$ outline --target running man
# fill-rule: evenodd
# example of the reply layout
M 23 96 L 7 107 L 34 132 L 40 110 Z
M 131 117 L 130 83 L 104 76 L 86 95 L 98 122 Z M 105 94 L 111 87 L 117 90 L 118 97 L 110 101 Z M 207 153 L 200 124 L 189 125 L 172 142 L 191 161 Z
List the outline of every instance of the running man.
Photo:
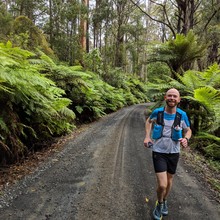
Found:
M 157 181 L 157 199 L 156 206 L 153 212 L 153 216 L 155 220 L 159 220 L 162 219 L 162 216 L 168 215 L 167 198 L 172 186 L 174 174 L 175 174 L 179 158 L 180 149 L 180 145 L 184 148 L 188 148 L 188 143 L 192 133 L 190 127 L 190 123 L 187 116 L 186 112 L 176 107 L 181 100 L 179 91 L 173 88 L 167 91 L 165 95 L 166 107 L 156 108 L 149 117 L 146 121 L 146 136 L 144 140 L 144 146 L 147 148 L 149 143 L 153 143 L 152 149 L 152 153 L 153 163 L 156 175 Z M 152 138 L 150 137 L 152 132 Z

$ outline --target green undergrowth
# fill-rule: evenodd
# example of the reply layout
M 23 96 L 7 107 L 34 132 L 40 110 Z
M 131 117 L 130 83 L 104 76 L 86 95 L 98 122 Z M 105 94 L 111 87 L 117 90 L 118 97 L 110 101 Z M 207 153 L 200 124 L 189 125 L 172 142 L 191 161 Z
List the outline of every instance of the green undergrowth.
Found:
M 2 107 L 0 111 L 0 165 L 4 165 L 14 163 L 26 157 L 31 151 L 36 151 L 53 142 L 54 139 L 70 133 L 75 127 L 77 123 L 91 122 L 109 113 L 116 111 L 122 107 L 140 103 L 147 102 L 147 88 L 144 82 L 132 75 L 126 76 L 120 85 L 112 85 L 104 81 L 102 77 L 98 74 L 90 71 L 80 66 L 70 66 L 66 64 L 62 64 L 48 56 L 40 50 L 30 51 L 13 46 L 10 41 L 5 44 L 0 42 L 0 103 Z M 121 76 L 126 75 L 126 73 L 119 72 Z
M 215 199 L 219 202 L 220 202 L 220 161 L 214 160 L 212 158 L 208 158 L 201 154 L 201 153 L 194 149 L 193 149 L 189 151 L 182 151 L 182 155 L 185 163 L 193 168 L 193 171 L 197 174 L 199 174 L 199 178 L 202 178 L 207 186 L 209 186 L 210 189 L 214 194 Z

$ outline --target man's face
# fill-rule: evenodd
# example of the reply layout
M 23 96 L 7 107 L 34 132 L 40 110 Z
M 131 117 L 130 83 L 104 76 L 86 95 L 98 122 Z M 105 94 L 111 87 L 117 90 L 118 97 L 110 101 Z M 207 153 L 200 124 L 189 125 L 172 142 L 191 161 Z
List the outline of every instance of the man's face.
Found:
M 171 107 L 176 107 L 180 101 L 180 95 L 178 91 L 179 90 L 173 89 L 169 89 L 171 90 L 168 90 L 165 96 L 165 100 L 167 104 L 167 106 L 173 108 Z

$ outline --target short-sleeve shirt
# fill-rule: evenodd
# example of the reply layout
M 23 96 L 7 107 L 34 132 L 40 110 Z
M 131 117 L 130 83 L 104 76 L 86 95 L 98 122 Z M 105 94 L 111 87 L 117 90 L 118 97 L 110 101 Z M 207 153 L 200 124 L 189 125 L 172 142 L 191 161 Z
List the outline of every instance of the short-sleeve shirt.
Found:
M 163 153 L 179 153 L 180 151 L 180 142 L 178 141 L 173 141 L 171 138 L 171 130 L 175 117 L 176 114 L 170 114 L 165 112 L 164 109 L 164 107 L 160 107 L 155 109 L 150 116 L 150 119 L 154 122 L 156 122 L 157 118 L 157 115 L 159 111 L 164 111 L 164 124 L 163 132 L 162 137 L 156 140 L 155 141 L 152 148 L 153 151 Z M 183 129 L 190 127 L 190 123 L 187 115 L 186 112 L 185 112 L 179 108 L 178 107 L 176 111 L 180 113 L 181 115 L 181 117 L 180 128 Z

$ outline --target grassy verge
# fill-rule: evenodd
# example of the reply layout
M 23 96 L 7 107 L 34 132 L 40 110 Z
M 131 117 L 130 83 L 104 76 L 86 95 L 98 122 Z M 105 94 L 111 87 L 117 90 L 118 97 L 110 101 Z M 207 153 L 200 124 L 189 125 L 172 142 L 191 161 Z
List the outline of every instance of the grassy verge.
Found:
M 183 151 L 182 150 L 182 155 L 186 164 L 191 166 L 193 169 L 195 173 L 199 174 L 199 177 L 201 177 L 213 193 L 214 196 L 216 200 L 220 203 L 220 161 L 215 161 L 206 157 L 195 150 L 190 150 L 189 152 Z

